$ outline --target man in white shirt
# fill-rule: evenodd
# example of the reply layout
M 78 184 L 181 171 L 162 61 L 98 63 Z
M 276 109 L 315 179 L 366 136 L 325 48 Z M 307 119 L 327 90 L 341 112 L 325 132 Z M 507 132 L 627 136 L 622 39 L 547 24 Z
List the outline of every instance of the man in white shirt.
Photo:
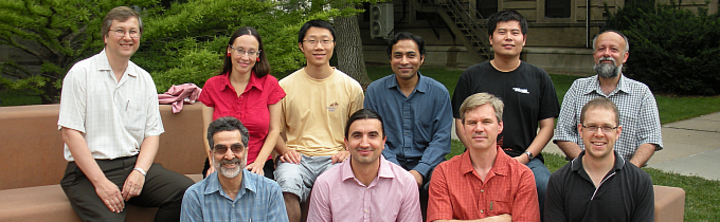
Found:
M 128 59 L 137 51 L 143 29 L 142 22 L 137 12 L 128 7 L 120 6 L 111 10 L 103 20 L 102 33 L 106 48 L 98 54 L 78 62 L 70 69 L 63 82 L 58 125 L 65 145 L 64 156 L 69 161 L 61 184 L 74 210 L 83 221 L 125 221 L 125 202 L 141 206 L 159 207 L 155 221 L 179 221 L 182 199 L 185 189 L 193 184 L 192 180 L 180 174 L 164 169 L 160 164 L 153 164 L 159 145 L 159 135 L 164 132 L 160 116 L 155 85 L 149 74 Z

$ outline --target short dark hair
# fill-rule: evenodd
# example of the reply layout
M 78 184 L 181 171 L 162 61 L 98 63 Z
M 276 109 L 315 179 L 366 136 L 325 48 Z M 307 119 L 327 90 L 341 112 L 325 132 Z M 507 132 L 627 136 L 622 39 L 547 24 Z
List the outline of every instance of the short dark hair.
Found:
M 487 27 L 488 27 L 487 31 L 489 36 L 492 36 L 497 26 L 497 23 L 501 22 L 514 21 L 518 21 L 520 24 L 522 35 L 526 35 L 528 31 L 528 25 L 526 19 L 519 13 L 513 10 L 505 10 L 492 14 L 487 20 Z
M 617 125 L 620 125 L 620 121 L 619 112 L 617 106 L 610 100 L 604 97 L 598 97 L 596 98 L 591 100 L 582 107 L 581 112 L 580 119 L 580 123 L 583 124 L 586 117 L 586 112 L 591 109 L 597 108 L 601 108 L 610 110 L 614 112 L 615 116 L 615 120 Z
M 258 42 L 258 49 L 261 54 L 257 57 L 261 60 L 255 63 L 252 69 L 256 76 L 259 78 L 263 77 L 270 73 L 270 67 L 268 59 L 266 57 L 266 53 L 263 46 L 262 40 L 257 30 L 249 26 L 245 26 L 238 29 L 234 32 L 230 38 L 228 45 L 232 45 L 237 38 L 244 35 L 250 35 L 256 38 Z M 224 62 L 222 71 L 218 74 L 221 75 L 227 73 L 231 71 L 233 62 L 231 57 L 225 56 Z M 225 55 L 226 49 L 221 54 Z M 226 46 L 225 49 L 229 48 L 229 46 Z
M 392 49 L 395 44 L 397 44 L 398 41 L 403 40 L 413 40 L 418 46 L 418 48 L 420 55 L 426 55 L 425 44 L 425 42 L 423 38 L 417 35 L 407 32 L 398 32 L 389 42 L 389 44 L 386 50 L 387 53 L 389 58 L 392 58 Z
M 249 133 L 247 128 L 237 119 L 234 117 L 229 116 L 225 117 L 221 117 L 209 124 L 208 128 L 207 137 L 211 151 L 214 147 L 214 143 L 213 136 L 217 133 L 223 131 L 233 131 L 238 130 L 242 135 L 241 141 L 246 148 L 248 145 L 249 137 Z
M 307 22 L 301 27 L 301 28 L 298 35 L 298 43 L 302 43 L 309 28 L 314 27 L 322 28 L 326 29 L 330 31 L 333 38 L 333 41 L 336 40 L 335 33 L 335 31 L 332 25 L 328 22 L 324 20 L 312 20 Z
M 349 135 L 349 129 L 351 124 L 357 120 L 364 119 L 376 119 L 380 121 L 382 133 L 381 134 L 383 138 L 385 137 L 385 133 L 383 121 L 381 116 L 375 111 L 371 109 L 360 109 L 351 115 L 350 117 L 347 121 L 345 129 L 345 138 L 347 139 Z
M 119 6 L 110 10 L 104 18 L 102 23 L 101 32 L 102 37 L 107 37 L 111 25 L 113 20 L 117 20 L 121 22 L 125 22 L 131 17 L 135 17 L 138 21 L 140 34 L 142 34 L 144 30 L 142 21 L 139 15 L 136 11 L 129 7 L 125 6 Z

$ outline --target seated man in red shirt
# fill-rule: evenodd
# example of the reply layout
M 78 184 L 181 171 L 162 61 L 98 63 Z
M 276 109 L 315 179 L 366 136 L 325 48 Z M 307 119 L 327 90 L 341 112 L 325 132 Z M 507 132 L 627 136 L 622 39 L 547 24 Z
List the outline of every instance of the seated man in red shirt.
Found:
M 427 221 L 463 220 L 496 221 L 540 221 L 540 215 L 535 182 L 532 171 L 526 166 L 512 159 L 497 144 L 497 136 L 503 129 L 502 114 L 504 105 L 500 99 L 488 93 L 478 93 L 467 97 L 460 107 L 459 112 L 464 129 L 468 147 L 466 152 L 438 165 L 431 178 L 429 190 L 429 201 Z

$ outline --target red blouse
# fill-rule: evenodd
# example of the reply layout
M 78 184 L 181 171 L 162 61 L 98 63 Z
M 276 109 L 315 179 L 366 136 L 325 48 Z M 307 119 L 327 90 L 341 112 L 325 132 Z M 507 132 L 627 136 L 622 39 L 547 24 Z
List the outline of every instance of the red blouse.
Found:
M 267 75 L 259 79 L 253 71 L 246 87 L 243 92 L 239 97 L 230 82 L 228 73 L 212 77 L 206 82 L 198 100 L 202 102 L 206 106 L 214 108 L 213 117 L 213 121 L 221 117 L 230 116 L 234 117 L 240 120 L 249 132 L 248 152 L 247 163 L 253 163 L 257 157 L 263 145 L 268 134 L 270 120 L 270 116 L 268 106 L 277 103 L 287 95 L 279 85 L 277 79 L 273 76 Z

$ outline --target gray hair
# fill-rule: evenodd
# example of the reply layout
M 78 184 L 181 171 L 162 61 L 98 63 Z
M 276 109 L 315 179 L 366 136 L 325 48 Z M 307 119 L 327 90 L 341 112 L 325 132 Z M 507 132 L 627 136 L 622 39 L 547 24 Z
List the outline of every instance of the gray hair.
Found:
M 598 37 L 603 34 L 610 32 L 615 33 L 621 36 L 624 40 L 626 45 L 625 44 L 625 48 L 624 52 L 626 53 L 629 52 L 630 47 L 628 38 L 625 35 L 618 31 L 614 30 L 606 30 L 596 35 L 593 39 L 593 52 L 597 51 L 596 50 L 596 48 L 595 44 Z
M 241 140 L 242 144 L 246 147 L 248 146 L 249 137 L 249 133 L 247 128 L 237 119 L 233 117 L 227 116 L 229 117 L 222 117 L 216 120 L 209 124 L 207 135 L 207 139 L 212 150 L 214 146 L 214 142 L 213 137 L 216 133 L 223 131 L 231 131 L 238 130 L 242 136 Z

